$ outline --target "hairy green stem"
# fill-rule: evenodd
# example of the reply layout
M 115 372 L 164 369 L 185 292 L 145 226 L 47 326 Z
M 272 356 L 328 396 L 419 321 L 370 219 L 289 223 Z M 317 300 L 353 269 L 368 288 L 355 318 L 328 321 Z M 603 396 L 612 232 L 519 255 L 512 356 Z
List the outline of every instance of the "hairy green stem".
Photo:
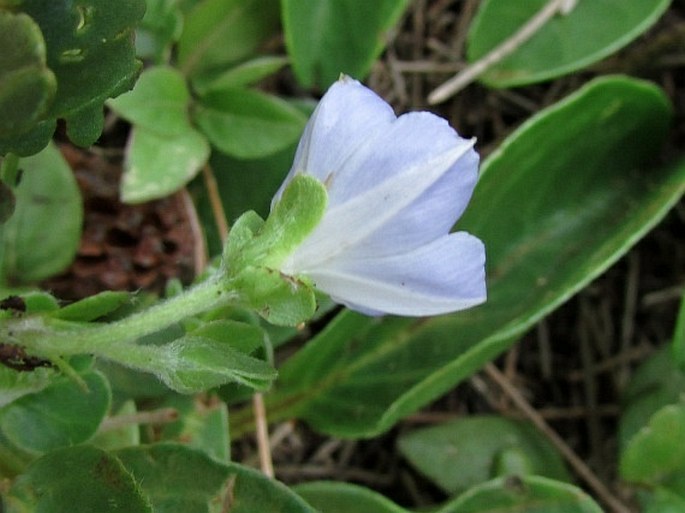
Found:
M 88 353 L 118 361 L 130 366 L 144 369 L 158 366 L 160 362 L 153 361 L 157 354 L 155 348 L 135 344 L 137 339 L 161 330 L 183 319 L 225 304 L 229 304 L 237 299 L 237 295 L 223 275 L 220 273 L 178 295 L 161 302 L 145 310 L 111 323 L 95 323 L 85 326 L 80 326 L 52 319 L 39 317 L 20 319 L 7 325 L 0 333 L 7 340 L 22 346 L 32 355 L 48 357 L 65 356 Z

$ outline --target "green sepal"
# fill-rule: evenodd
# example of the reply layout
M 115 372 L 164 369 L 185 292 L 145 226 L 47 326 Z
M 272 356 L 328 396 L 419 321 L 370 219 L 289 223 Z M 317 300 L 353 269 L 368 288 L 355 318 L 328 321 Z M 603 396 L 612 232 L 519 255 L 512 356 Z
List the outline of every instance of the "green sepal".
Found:
M 291 180 L 265 222 L 255 212 L 249 212 L 238 218 L 224 249 L 223 264 L 236 290 L 240 291 L 242 304 L 255 310 L 270 323 L 277 325 L 294 326 L 312 317 L 316 309 L 316 301 L 312 287 L 300 278 L 285 275 L 278 270 L 283 262 L 304 240 L 318 224 L 323 216 L 327 205 L 327 193 L 324 185 L 315 178 L 307 175 L 297 175 Z
M 247 211 L 237 219 L 231 229 L 230 234 L 223 249 L 223 260 L 224 266 L 231 270 L 240 266 L 242 252 L 247 245 L 253 240 L 263 226 L 265 222 L 255 211 Z
M 272 324 L 280 326 L 295 326 L 311 318 L 316 310 L 316 301 L 313 288 L 306 282 L 283 274 L 278 271 L 263 267 L 247 267 L 235 279 L 235 288 L 241 292 L 243 302 Z
M 294 177 L 285 189 L 280 199 L 275 205 L 253 244 L 247 250 L 250 257 L 263 265 L 272 269 L 278 269 L 285 259 L 297 248 L 319 223 L 325 212 L 327 204 L 327 192 L 325 186 L 317 179 L 309 175 L 299 174 Z

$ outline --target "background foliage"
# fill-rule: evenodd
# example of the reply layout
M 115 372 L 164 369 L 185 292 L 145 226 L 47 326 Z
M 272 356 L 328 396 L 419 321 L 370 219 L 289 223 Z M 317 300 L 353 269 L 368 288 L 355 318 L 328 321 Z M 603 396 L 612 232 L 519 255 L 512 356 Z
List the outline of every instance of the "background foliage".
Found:
M 2 339 L 0 349 L 0 488 L 3 511 L 61 511 L 402 512 L 425 506 L 441 513 L 512 511 L 578 512 L 679 510 L 685 504 L 682 407 L 685 311 L 682 293 L 682 238 L 660 268 L 669 291 L 659 330 L 634 332 L 637 291 L 599 301 L 594 282 L 645 236 L 673 240 L 654 228 L 675 207 L 664 233 L 682 229 L 685 164 L 681 156 L 683 7 L 665 0 L 580 0 L 567 14 L 558 14 L 511 54 L 489 68 L 476 83 L 441 107 L 425 105 L 428 91 L 449 77 L 445 70 L 477 61 L 512 35 L 548 2 L 360 0 L 129 0 L 110 3 L 97 0 L 0 0 L 0 86 L 0 318 L 1 334 L 11 340 L 10 326 L 42 322 L 46 329 L 106 330 L 106 324 L 180 293 L 181 283 L 171 282 L 163 289 L 107 291 L 86 297 L 54 297 L 45 281 L 66 270 L 73 283 L 88 265 L 105 265 L 110 248 L 131 248 L 130 271 L 153 273 L 182 245 L 132 231 L 144 203 L 180 197 L 190 205 L 191 247 L 208 248 L 209 257 L 221 255 L 221 236 L 211 199 L 216 191 L 231 224 L 247 209 L 267 217 L 271 198 L 287 171 L 298 139 L 317 98 L 342 72 L 368 81 L 400 111 L 428 107 L 442 114 L 464 135 L 477 135 L 483 157 L 480 180 L 470 207 L 457 226 L 482 238 L 488 251 L 488 303 L 468 311 L 429 319 L 369 318 L 322 301 L 318 316 L 303 329 L 273 327 L 249 309 L 219 307 L 178 319 L 114 353 L 99 353 L 88 345 L 56 348 L 45 361 Z M 565 380 L 568 353 L 582 360 L 585 407 L 579 432 L 559 426 L 574 451 L 587 456 L 588 467 L 573 461 L 538 413 L 517 409 L 491 391 L 498 372 L 493 364 L 504 352 L 509 388 L 550 393 L 576 407 Z M 253 470 L 251 394 L 266 389 L 267 413 L 275 428 L 277 479 L 300 482 L 291 488 Z M 70 153 L 75 145 L 122 169 L 119 201 L 89 200 L 83 188 L 105 189 L 94 168 L 79 176 Z M 312 478 L 304 464 L 293 471 L 288 461 L 331 457 L 357 461 L 366 473 L 326 472 Z M 82 230 L 93 211 L 109 213 L 126 211 L 94 244 Z M 603 385 L 623 401 L 609 420 L 597 413 L 610 392 L 596 391 Z M 575 296 L 586 323 L 552 312 Z M 388 455 L 399 477 L 383 487 L 379 455 Z M 436 409 L 450 414 L 419 429 L 410 420 Z M 301 305 L 285 306 L 285 318 L 313 305 L 303 295 Z M 116 364 L 141 355 L 135 366 L 163 379 Z M 637 369 L 621 361 L 641 347 Z M 519 348 L 529 348 L 535 332 L 536 356 L 520 356 Z M 621 369 L 600 382 L 600 365 Z M 246 217 L 233 229 L 248 230 L 256 218 Z M 597 448 L 602 432 L 617 443 Z M 611 325 L 611 309 L 617 310 L 621 329 Z M 197 256 L 196 268 L 205 270 L 205 257 Z M 160 205 L 156 219 L 170 215 Z M 600 304 L 594 317 L 590 301 Z

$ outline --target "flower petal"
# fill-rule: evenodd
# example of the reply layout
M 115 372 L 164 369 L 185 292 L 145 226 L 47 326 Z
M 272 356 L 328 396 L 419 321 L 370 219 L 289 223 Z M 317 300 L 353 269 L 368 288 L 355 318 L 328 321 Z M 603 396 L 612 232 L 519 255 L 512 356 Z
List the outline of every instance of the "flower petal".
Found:
M 474 143 L 472 139 L 424 162 L 418 162 L 398 175 L 377 185 L 369 190 L 362 192 L 350 200 L 336 206 L 329 201 L 329 209 L 319 224 L 307 238 L 288 258 L 283 264 L 282 271 L 292 275 L 307 273 L 348 252 L 354 252 L 358 246 L 412 204 L 436 183 L 445 172 L 452 167 L 453 163 L 470 150 Z M 394 247 L 392 253 L 404 252 L 414 248 L 410 247 Z M 423 218 L 423 227 L 427 227 L 434 220 Z
M 314 176 L 324 184 L 332 172 L 341 168 L 344 162 L 358 151 L 361 146 L 373 144 L 375 137 L 383 133 L 396 118 L 392 108 L 376 94 L 355 80 L 345 76 L 331 86 L 322 98 L 307 124 L 298 146 L 292 167 L 283 184 L 275 196 L 274 202 L 278 200 L 284 188 L 296 173 L 305 172 Z
M 477 182 L 479 157 L 472 148 L 459 157 L 437 181 L 422 193 L 419 197 L 361 242 L 350 252 L 356 257 L 380 257 L 407 251 L 428 243 L 450 231 L 467 206 Z
M 486 297 L 484 264 L 485 260 L 484 246 L 480 240 L 464 232 L 459 232 L 444 236 L 409 253 L 374 259 L 340 259 L 318 268 L 308 274 L 318 288 L 329 294 L 336 301 L 364 313 L 387 313 L 410 316 L 423 316 L 440 314 L 468 308 L 484 301 Z
M 348 201 L 366 191 L 374 188 L 386 180 L 390 180 L 412 168 L 418 173 L 423 172 L 423 164 L 460 146 L 472 146 L 473 142 L 458 136 L 445 120 L 427 112 L 412 112 L 395 119 L 387 125 L 382 133 L 375 134 L 370 144 L 363 144 L 327 177 L 330 204 L 335 205 Z M 477 169 L 474 169 L 471 178 L 471 189 L 475 183 Z M 447 171 L 450 167 L 444 167 L 443 172 Z

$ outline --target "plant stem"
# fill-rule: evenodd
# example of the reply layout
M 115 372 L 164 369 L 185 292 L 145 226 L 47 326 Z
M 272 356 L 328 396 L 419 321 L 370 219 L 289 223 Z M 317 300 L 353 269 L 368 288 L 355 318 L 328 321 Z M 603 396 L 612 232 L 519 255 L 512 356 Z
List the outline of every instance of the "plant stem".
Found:
M 230 289 L 230 284 L 220 272 L 216 275 L 179 295 L 163 301 L 145 310 L 111 323 L 76 326 L 71 323 L 67 325 L 58 320 L 38 318 L 19 320 L 13 325 L 5 329 L 8 338 L 23 346 L 32 354 L 43 356 L 59 355 L 64 356 L 89 353 L 112 359 L 135 367 L 150 368 L 151 360 L 157 353 L 154 347 L 134 344 L 137 339 L 156 332 L 183 319 L 231 302 L 237 299 L 237 294 Z
M 18 165 L 19 163 L 19 157 L 12 153 L 8 153 L 0 162 L 0 180 L 10 187 L 15 187 L 19 171 Z

